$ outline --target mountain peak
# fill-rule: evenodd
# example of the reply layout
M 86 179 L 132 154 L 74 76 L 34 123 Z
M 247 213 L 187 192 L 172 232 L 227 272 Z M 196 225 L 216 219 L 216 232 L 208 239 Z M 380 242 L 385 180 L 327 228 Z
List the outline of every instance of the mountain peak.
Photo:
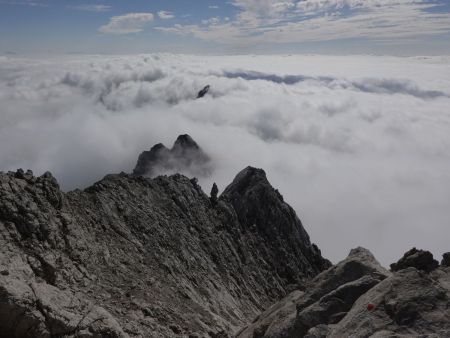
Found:
M 212 171 L 211 161 L 209 157 L 193 139 L 189 134 L 179 135 L 171 149 L 166 148 L 163 144 L 159 143 L 154 146 L 148 151 L 142 152 L 139 157 L 135 168 L 133 174 L 137 176 L 142 176 L 153 177 L 158 175 L 167 174 L 182 173 L 194 176 L 208 176 Z
M 185 135 L 179 135 L 174 144 L 173 148 L 179 147 L 185 149 L 200 149 L 199 145 L 195 142 L 191 136 L 187 134 L 183 134 Z
M 232 195 L 236 193 L 243 194 L 246 190 L 251 189 L 256 186 L 267 186 L 271 187 L 264 170 L 248 166 L 237 174 L 233 181 L 225 190 L 223 194 L 224 196 L 228 195 Z

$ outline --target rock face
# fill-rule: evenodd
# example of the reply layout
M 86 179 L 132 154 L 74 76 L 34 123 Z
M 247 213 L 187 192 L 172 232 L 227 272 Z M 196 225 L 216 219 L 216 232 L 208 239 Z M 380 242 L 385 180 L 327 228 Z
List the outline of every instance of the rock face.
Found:
M 443 266 L 434 269 L 429 273 L 425 272 L 421 263 L 416 267 L 406 267 L 393 274 L 382 268 L 372 255 L 366 249 L 358 248 L 351 251 L 349 256 L 343 261 L 316 276 L 306 287 L 303 292 L 296 291 L 274 305 L 255 319 L 253 323 L 238 333 L 238 338 L 293 338 L 306 337 L 311 338 L 374 337 L 450 337 L 450 268 Z M 423 251 L 412 250 L 404 256 L 409 257 Z
M 180 173 L 187 174 L 193 176 L 206 176 L 210 175 L 212 171 L 212 167 L 210 159 L 193 139 L 188 135 L 180 135 L 175 142 L 171 149 L 166 148 L 162 143 L 158 144 L 152 147 L 150 151 L 145 151 L 140 154 L 135 168 L 132 174 L 139 176 L 153 177 L 158 175 Z
M 110 175 L 84 191 L 62 192 L 50 173 L 37 178 L 30 172 L 0 173 L 0 337 L 186 337 L 227 337 L 249 323 L 259 313 L 331 265 L 310 240 L 295 212 L 283 200 L 280 194 L 272 188 L 261 169 L 246 168 L 213 204 L 195 181 L 178 174 L 151 179 L 129 174 Z M 182 152 L 193 145 L 190 138 L 181 137 L 171 151 Z M 298 291 L 292 297 L 292 305 L 302 292 Z M 159 152 L 167 152 L 161 146 Z
M 404 254 L 404 256 L 396 263 L 391 264 L 391 271 L 398 271 L 409 267 L 413 267 L 419 270 L 429 272 L 433 270 L 438 267 L 439 263 L 433 259 L 433 255 L 428 251 L 420 250 L 413 248 Z

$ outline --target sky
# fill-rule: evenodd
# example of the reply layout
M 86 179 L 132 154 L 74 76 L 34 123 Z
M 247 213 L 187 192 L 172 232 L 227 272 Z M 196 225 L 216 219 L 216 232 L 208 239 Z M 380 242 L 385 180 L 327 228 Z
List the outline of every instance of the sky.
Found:
M 189 133 L 212 159 L 212 173 L 198 178 L 203 190 L 208 194 L 214 181 L 222 192 L 239 171 L 250 165 L 264 169 L 270 182 L 296 211 L 314 243 L 318 244 L 324 256 L 336 262 L 344 258 L 353 247 L 362 246 L 370 249 L 385 267 L 397 260 L 413 246 L 431 251 L 438 260 L 443 252 L 449 251 L 450 221 L 450 56 L 415 57 L 365 56 L 277 55 L 206 56 L 157 53 L 134 55 L 77 55 L 30 57 L 14 55 L 0 56 L 0 170 L 32 169 L 37 176 L 51 170 L 64 191 L 87 187 L 110 173 L 132 172 L 140 153 L 161 142 L 170 148 L 179 134 Z M 196 100 L 197 93 L 208 84 L 212 87 L 206 97 Z
M 450 51 L 450 0 L 215 0 L 137 0 L 117 1 L 111 0 L 89 1 L 61 0 L 0 0 L 0 54 L 7 55 L 20 54 L 60 54 L 73 53 L 94 54 L 98 53 L 117 54 L 150 53 L 158 52 L 212 54 L 271 54 L 294 53 L 410 55 L 448 55 Z

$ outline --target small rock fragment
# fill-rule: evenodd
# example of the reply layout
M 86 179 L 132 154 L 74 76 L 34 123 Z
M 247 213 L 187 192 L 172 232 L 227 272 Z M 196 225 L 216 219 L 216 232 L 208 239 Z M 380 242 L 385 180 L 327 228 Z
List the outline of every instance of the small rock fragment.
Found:
M 205 86 L 201 91 L 200 90 L 197 96 L 197 99 L 204 97 L 209 91 L 210 89 L 210 85 Z

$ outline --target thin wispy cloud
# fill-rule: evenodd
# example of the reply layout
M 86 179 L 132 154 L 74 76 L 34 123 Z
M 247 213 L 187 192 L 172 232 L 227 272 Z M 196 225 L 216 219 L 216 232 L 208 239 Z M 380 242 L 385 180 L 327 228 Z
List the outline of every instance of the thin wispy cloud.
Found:
M 159 11 L 158 14 L 159 18 L 163 20 L 174 19 L 175 17 L 176 16 L 172 13 L 167 11 Z
M 99 31 L 103 33 L 118 34 L 124 34 L 137 33 L 142 31 L 147 24 L 153 21 L 154 17 L 153 13 L 129 13 L 124 15 L 111 17 L 109 22 L 107 24 L 100 27 Z
M 48 7 L 48 6 L 47 2 L 43 1 L 27 0 L 0 0 L 0 5 L 16 5 L 23 6 L 42 7 Z
M 106 12 L 111 10 L 112 8 L 112 6 L 106 5 L 97 5 L 83 4 L 85 5 L 81 5 L 70 7 L 68 8 L 70 8 L 78 10 L 93 12 Z

